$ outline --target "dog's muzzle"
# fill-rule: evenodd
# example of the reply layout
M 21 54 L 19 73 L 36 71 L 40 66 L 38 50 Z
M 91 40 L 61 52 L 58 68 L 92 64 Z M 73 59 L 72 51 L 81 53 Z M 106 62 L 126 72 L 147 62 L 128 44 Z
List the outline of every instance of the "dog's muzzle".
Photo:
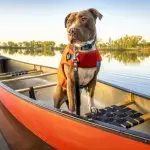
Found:
M 78 36 L 79 30 L 78 28 L 70 28 L 68 33 L 71 43 L 76 42 L 74 41 L 78 40 Z

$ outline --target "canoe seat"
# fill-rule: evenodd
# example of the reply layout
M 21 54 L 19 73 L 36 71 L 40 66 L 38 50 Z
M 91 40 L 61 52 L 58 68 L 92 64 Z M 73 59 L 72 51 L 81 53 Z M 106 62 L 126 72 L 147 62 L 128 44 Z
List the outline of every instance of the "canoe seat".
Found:
M 125 128 L 130 128 L 144 122 L 145 121 L 142 116 L 145 115 L 132 109 L 126 106 L 125 105 L 121 106 L 112 105 L 112 106 L 104 108 L 105 109 L 97 109 L 97 111 L 96 112 L 92 112 L 87 114 L 87 118 L 90 119 L 99 121 L 111 124 Z
M 26 74 L 31 71 L 36 71 L 32 69 L 33 70 L 20 70 L 12 72 L 1 73 L 0 76 L 7 75 L 15 75 Z

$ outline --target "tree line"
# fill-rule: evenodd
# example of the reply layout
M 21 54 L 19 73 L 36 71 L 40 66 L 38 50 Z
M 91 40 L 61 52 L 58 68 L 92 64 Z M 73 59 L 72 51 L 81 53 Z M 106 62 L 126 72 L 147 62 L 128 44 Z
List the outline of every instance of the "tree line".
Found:
M 138 49 L 150 48 L 150 42 L 147 41 L 142 38 L 142 36 L 130 36 L 126 35 L 126 36 L 120 38 L 116 40 L 111 40 L 113 39 L 109 38 L 108 42 L 103 42 L 102 40 L 98 40 L 97 43 L 97 47 L 103 49 L 108 49 L 108 50 L 112 49 L 116 50 L 114 49 L 118 50 L 116 49 L 125 50 L 138 50 L 136 49 L 140 50 Z
M 53 41 L 33 41 L 35 40 L 31 41 L 15 42 L 14 41 L 0 42 L 0 49 L 3 49 L 3 52 L 11 54 L 17 53 L 27 55 L 39 55 L 50 56 L 48 55 L 52 56 L 55 55 L 55 51 L 62 51 L 66 46 L 66 45 L 62 43 L 57 46 L 55 42 Z
M 55 55 L 55 51 L 60 51 L 61 53 L 66 46 L 67 45 L 62 43 L 58 45 L 53 41 L 37 41 L 33 40 L 31 41 L 26 41 L 18 42 L 10 41 L 4 42 L 0 42 L 0 49 L 3 49 L 4 52 L 7 53 L 11 54 L 18 53 L 26 55 L 40 55 L 51 56 Z M 135 50 L 146 49 L 150 49 L 150 42 L 147 41 L 142 38 L 142 36 L 130 36 L 126 35 L 126 36 L 120 38 L 116 40 L 111 40 L 113 39 L 109 38 L 108 42 L 103 42 L 101 39 L 97 40 L 96 46 L 97 44 L 98 49 L 103 50 Z

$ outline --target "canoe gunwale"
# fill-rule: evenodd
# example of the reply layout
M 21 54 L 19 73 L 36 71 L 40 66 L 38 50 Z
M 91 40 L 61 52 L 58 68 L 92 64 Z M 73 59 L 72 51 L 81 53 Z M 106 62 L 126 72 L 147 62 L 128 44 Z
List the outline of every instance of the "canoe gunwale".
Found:
M 129 89 L 116 85 L 102 80 L 96 80 L 99 82 L 113 87 L 126 92 L 139 96 L 143 98 L 145 98 L 149 100 L 150 100 L 150 95 L 143 94 Z
M 110 132 L 125 137 L 138 141 L 142 142 L 146 144 L 150 144 L 150 135 L 136 131 L 131 130 L 120 127 L 119 127 L 109 124 L 102 122 L 99 121 L 98 124 L 96 120 L 92 121 L 91 121 L 85 118 L 78 116 L 69 114 L 64 111 L 62 111 L 51 106 L 44 105 L 40 104 L 38 100 L 36 101 L 35 101 L 30 98 L 26 96 L 21 94 L 22 93 L 17 92 L 4 84 L 0 82 L 0 86 L 12 94 L 18 97 L 19 97 L 26 102 L 31 103 L 31 104 L 36 106 L 47 111 L 49 111 L 58 115 L 62 115 L 60 116 L 65 117 L 71 119 L 73 121 L 77 121 L 81 123 L 83 123 L 96 128 Z

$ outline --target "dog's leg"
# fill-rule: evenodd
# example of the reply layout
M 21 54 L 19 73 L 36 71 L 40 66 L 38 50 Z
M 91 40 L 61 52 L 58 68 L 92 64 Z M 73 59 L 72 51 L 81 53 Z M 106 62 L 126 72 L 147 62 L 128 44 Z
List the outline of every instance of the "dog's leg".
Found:
M 94 102 L 94 94 L 96 83 L 96 78 L 95 78 L 89 83 L 88 88 L 88 103 L 89 111 L 93 111 L 91 110 L 95 111 L 96 109 Z
M 62 87 L 58 84 L 57 84 L 54 94 L 53 101 L 54 99 L 54 107 L 56 108 L 60 108 L 61 104 L 61 100 L 63 99 L 64 95 L 64 93 Z
M 64 69 L 67 79 L 67 94 L 69 105 L 69 109 L 72 113 L 73 112 L 75 111 L 74 96 L 74 85 L 72 80 L 73 78 L 73 68 L 67 65 L 64 65 Z

